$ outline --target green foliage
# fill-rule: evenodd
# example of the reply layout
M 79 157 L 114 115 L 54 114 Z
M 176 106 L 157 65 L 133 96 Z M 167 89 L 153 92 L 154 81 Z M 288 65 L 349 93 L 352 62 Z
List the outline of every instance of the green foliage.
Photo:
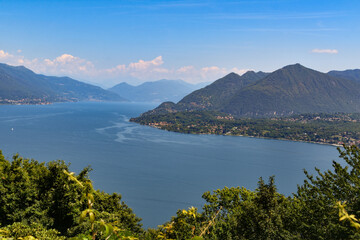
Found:
M 42 229 L 58 232 L 63 236 L 70 237 L 89 233 L 89 229 L 96 230 L 92 224 L 96 218 L 100 221 L 103 219 L 104 224 L 100 224 L 98 228 L 103 227 L 102 232 L 109 231 L 107 223 L 112 223 L 114 228 L 118 229 L 119 234 L 128 234 L 129 231 L 134 235 L 139 235 L 142 231 L 140 223 L 141 218 L 136 217 L 132 210 L 121 201 L 121 195 L 117 194 L 110 195 L 106 193 L 93 190 L 91 182 L 87 176 L 91 168 L 85 168 L 77 176 L 73 173 L 69 174 L 69 166 L 62 161 L 53 161 L 46 164 L 37 162 L 36 160 L 25 159 L 15 155 L 12 161 L 6 160 L 0 150 L 0 226 L 5 226 L 5 230 L 17 222 L 21 223 L 21 227 L 26 226 L 38 226 Z M 84 216 L 90 218 L 85 221 L 81 221 Z M 38 234 L 31 234 L 36 237 Z M 10 230 L 10 235 L 14 232 Z
M 38 223 L 34 223 L 29 225 L 18 222 L 16 222 L 1 229 L 0 234 L 0 240 L 3 236 L 3 238 L 8 239 L 25 239 L 32 240 L 30 239 L 49 240 L 65 240 L 66 238 L 67 237 L 61 236 L 59 236 L 59 232 L 53 229 L 47 229 L 42 225 Z
M 204 206 L 204 215 L 213 215 L 215 211 L 220 211 L 219 217 L 217 218 L 216 222 L 210 230 L 207 236 L 210 239 L 297 239 L 298 235 L 294 230 L 292 225 L 291 216 L 292 212 L 290 208 L 294 200 L 285 197 L 277 192 L 274 183 L 274 178 L 270 177 L 268 185 L 260 178 L 258 185 L 258 189 L 253 192 L 243 188 L 225 188 L 221 190 L 216 190 L 212 195 L 209 191 L 202 196 L 209 203 Z
M 293 196 L 287 197 L 277 192 L 274 177 L 270 177 L 267 183 L 261 178 L 255 191 L 237 187 L 219 189 L 212 192 L 205 192 L 202 197 L 206 202 L 201 211 L 194 207 L 184 210 L 179 210 L 171 220 L 155 229 L 143 232 L 139 220 L 122 201 L 119 194 L 109 194 L 94 190 L 88 175 L 90 168 L 86 168 L 78 175 L 68 172 L 68 166 L 61 161 L 53 161 L 45 165 L 34 160 L 24 159 L 15 154 L 12 161 L 6 160 L 0 151 L 0 239 L 41 239 L 59 240 L 64 239 L 85 240 L 96 239 L 119 240 L 151 239 L 162 240 L 180 239 L 193 240 L 216 239 L 223 240 L 270 239 L 360 239 L 359 222 L 355 216 L 360 212 L 360 149 L 356 146 L 344 146 L 339 152 L 344 164 L 333 161 L 333 170 L 321 171 L 316 168 L 316 177 L 305 171 L 307 179 Z
M 346 202 L 342 203 L 339 201 L 337 202 L 337 206 L 339 209 L 339 220 L 342 221 L 348 221 L 350 224 L 352 226 L 358 230 L 360 229 L 360 224 L 358 219 L 352 213 L 350 216 L 345 208 L 346 206 Z
M 322 173 L 319 169 L 316 169 L 318 175 L 314 177 L 305 171 L 306 175 L 308 179 L 303 185 L 299 187 L 296 197 L 301 200 L 301 206 L 299 215 L 302 220 L 300 227 L 301 231 L 304 232 L 304 236 L 310 239 L 326 239 L 333 238 L 338 239 L 346 237 L 349 238 L 355 234 L 357 234 L 355 230 L 346 223 L 339 224 L 339 220 L 337 216 L 337 209 L 333 207 L 336 206 L 338 201 L 347 201 L 347 210 L 353 213 L 360 212 L 360 150 L 357 146 L 344 146 L 343 150 L 339 149 L 340 157 L 344 159 L 346 164 L 343 165 L 333 160 L 333 171 L 329 170 Z
M 203 197 L 207 202 L 203 208 L 203 212 L 199 213 L 195 207 L 188 210 L 179 210 L 169 223 L 159 226 L 157 234 L 153 233 L 151 239 L 300 239 L 300 235 L 296 230 L 296 221 L 294 221 L 294 212 L 291 208 L 297 204 L 296 200 L 285 197 L 277 192 L 274 183 L 274 178 L 270 177 L 268 185 L 260 178 L 258 189 L 255 191 L 251 191 L 244 188 L 227 188 L 215 190 L 213 193 L 208 192 L 204 193 Z
M 343 150 L 339 148 L 340 156 L 347 164 L 344 166 L 334 161 L 333 165 L 334 169 L 322 172 L 318 168 L 316 178 L 305 171 L 307 179 L 303 185 L 299 186 L 298 191 L 293 197 L 287 197 L 277 192 L 273 176 L 266 184 L 261 177 L 257 188 L 254 192 L 244 188 L 226 188 L 204 193 L 203 198 L 207 201 L 201 213 L 195 209 L 179 210 L 176 216 L 169 222 L 155 230 L 149 231 L 146 239 L 193 239 L 197 237 L 204 239 L 309 239 L 359 239 L 360 235 L 358 229 L 359 223 L 354 213 L 358 213 L 360 205 L 360 149 L 355 146 L 344 146 Z M 344 204 L 339 204 L 339 201 L 347 201 L 346 210 Z
M 195 207 L 191 207 L 187 210 L 178 210 L 176 216 L 172 218 L 171 222 L 169 222 L 163 225 L 159 226 L 159 230 L 158 239 L 190 239 L 196 236 L 201 234 L 201 228 L 203 224 L 204 219 L 203 215 L 199 213 Z
M 100 216 L 105 216 L 109 217 L 112 215 L 106 212 L 101 213 L 93 208 L 95 203 L 94 193 L 96 193 L 94 189 L 90 180 L 87 180 L 84 182 L 79 181 L 74 175 L 74 173 L 68 173 L 65 169 L 64 172 L 70 180 L 74 182 L 83 189 L 83 199 L 86 202 L 87 208 L 81 212 L 79 221 L 82 223 L 86 222 L 90 223 L 90 228 L 88 228 L 87 234 L 80 234 L 73 239 L 109 239 L 126 239 L 133 240 L 137 239 L 134 235 L 134 231 L 131 232 L 125 229 L 121 229 L 115 226 L 115 227 L 110 223 L 105 222 Z M 117 198 L 118 201 L 114 202 L 107 201 L 108 208 L 110 203 L 115 204 L 110 207 L 114 210 L 121 198 Z M 112 216 L 115 225 L 119 223 L 118 219 L 114 216 Z

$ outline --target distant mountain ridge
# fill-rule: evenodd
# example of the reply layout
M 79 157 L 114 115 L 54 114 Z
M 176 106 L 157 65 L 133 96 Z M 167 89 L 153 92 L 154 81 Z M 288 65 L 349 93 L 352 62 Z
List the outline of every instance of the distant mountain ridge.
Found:
M 232 115 L 236 117 L 260 117 L 283 116 L 302 113 L 329 113 L 342 112 L 347 113 L 356 112 L 360 112 L 360 83 L 350 79 L 336 77 L 307 68 L 299 64 L 295 64 L 286 66 L 269 74 L 261 73 L 248 72 L 241 76 L 232 73 L 218 80 L 206 87 L 190 94 L 185 97 L 177 104 L 169 102 L 161 104 L 159 107 L 144 114 L 160 114 L 166 112 L 201 110 L 205 110 L 216 111 Z
M 55 102 L 78 101 L 125 101 L 127 100 L 114 93 L 95 86 L 72 79 L 68 77 L 56 77 L 37 74 L 22 66 L 12 66 L 5 64 L 0 64 L 0 103 L 28 103 Z
M 353 70 L 336 71 L 332 71 L 328 72 L 329 75 L 337 77 L 345 78 L 351 80 L 360 82 L 360 69 L 351 69 Z
M 137 102 L 158 102 L 171 101 L 176 102 L 182 99 L 186 95 L 199 88 L 203 85 L 201 84 L 194 85 L 181 80 L 171 80 L 164 79 L 152 82 L 147 82 L 143 83 L 138 86 L 133 86 L 128 84 L 124 82 L 116 85 L 108 90 L 116 93 L 132 101 Z

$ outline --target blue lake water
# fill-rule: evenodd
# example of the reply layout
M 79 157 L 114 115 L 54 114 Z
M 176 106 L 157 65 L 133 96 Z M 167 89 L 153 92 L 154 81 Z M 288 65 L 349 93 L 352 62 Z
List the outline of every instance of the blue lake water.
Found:
M 128 119 L 155 107 L 155 104 L 133 103 L 63 103 L 43 106 L 38 105 L 8 106 L 0 106 L 0 148 L 9 160 L 14 153 L 41 161 L 61 159 L 71 163 L 71 171 L 79 172 L 83 168 L 89 165 L 94 169 L 90 175 L 95 187 L 104 191 L 121 193 L 125 202 L 143 219 L 144 227 L 154 227 L 167 221 L 180 209 L 185 209 L 191 206 L 201 208 L 203 202 L 201 198 L 203 192 L 225 187 L 240 186 L 255 190 L 259 177 L 267 178 L 274 175 L 279 192 L 289 195 L 297 190 L 297 184 L 301 184 L 305 178 L 303 168 L 313 172 L 315 166 L 323 170 L 331 168 L 332 160 L 338 160 L 337 148 L 331 146 L 297 142 L 227 136 L 203 135 L 189 135 L 164 131 L 128 122 Z

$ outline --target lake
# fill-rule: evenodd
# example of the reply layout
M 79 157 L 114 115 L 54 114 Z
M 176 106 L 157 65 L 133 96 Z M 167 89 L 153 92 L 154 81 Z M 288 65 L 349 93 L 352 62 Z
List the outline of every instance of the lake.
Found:
M 71 171 L 79 172 L 83 168 L 89 165 L 94 169 L 90 175 L 95 187 L 110 193 L 115 192 L 121 193 L 125 201 L 143 221 L 144 227 L 155 227 L 169 220 L 180 209 L 186 209 L 191 206 L 201 208 L 203 202 L 201 197 L 204 192 L 224 187 L 243 186 L 252 190 L 256 188 L 259 177 L 263 177 L 267 182 L 268 177 L 274 175 L 279 192 L 288 195 L 297 190 L 297 184 L 301 184 L 305 178 L 303 168 L 313 172 L 314 166 L 324 170 L 331 168 L 332 160 L 338 159 L 337 149 L 333 146 L 296 142 L 232 136 L 192 135 L 164 131 L 128 122 L 129 118 L 155 107 L 155 104 L 135 103 L 63 103 L 48 105 L 0 105 L 0 148 L 9 160 L 15 152 L 24 157 L 32 158 L 42 161 L 61 159 L 71 163 Z

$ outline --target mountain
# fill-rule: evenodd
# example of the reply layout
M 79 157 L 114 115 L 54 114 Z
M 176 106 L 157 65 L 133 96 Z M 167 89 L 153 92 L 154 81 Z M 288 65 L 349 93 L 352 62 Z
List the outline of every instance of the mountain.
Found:
M 295 113 L 313 113 L 356 112 L 360 112 L 360 84 L 350 80 L 334 77 L 305 67 L 299 64 L 287 66 L 270 74 L 263 79 L 252 85 L 242 89 L 235 94 L 234 97 L 224 104 L 220 111 L 232 114 L 235 116 L 268 116 L 275 115 L 279 116 L 288 115 Z
M 66 77 L 54 77 L 37 74 L 22 66 L 10 66 L 6 64 L 0 64 L 0 103 L 9 103 L 13 102 L 24 103 L 75 101 L 89 101 L 93 100 L 100 101 L 124 101 L 125 99 L 114 93 L 103 89 L 99 87 L 88 84 Z
M 133 86 L 123 82 L 123 83 L 118 84 L 108 90 L 116 93 L 132 101 L 139 102 L 159 102 L 170 101 L 177 102 L 186 95 L 190 93 L 196 89 L 202 87 L 199 84 L 195 85 L 185 82 L 181 80 L 168 80 L 165 79 L 157 81 L 151 82 L 146 82 L 138 86 Z
M 360 69 L 352 69 L 354 70 L 337 71 L 331 71 L 327 73 L 332 76 L 344 78 L 349 79 L 351 80 L 360 82 Z
M 248 71 L 241 76 L 235 73 L 231 73 L 222 78 L 219 79 L 204 88 L 198 90 L 193 92 L 186 96 L 177 104 L 185 109 L 202 109 L 215 110 L 221 108 L 222 104 L 227 101 L 238 91 L 244 87 L 266 76 L 267 74 L 263 72 Z
M 156 108 L 145 113 L 145 115 L 150 114 L 161 114 L 167 112 L 185 111 L 194 110 L 212 110 L 219 111 L 221 108 L 224 102 L 226 102 L 233 97 L 235 93 L 244 87 L 257 81 L 268 75 L 266 74 L 268 73 L 260 72 L 249 71 L 241 76 L 235 73 L 231 73 L 217 80 L 211 84 L 201 89 L 195 91 L 186 96 L 177 104 L 170 102 L 166 102 L 160 105 Z
M 159 107 L 145 114 L 155 114 L 166 112 L 201 110 L 212 110 L 232 115 L 236 117 L 260 117 L 283 116 L 302 113 L 329 113 L 342 112 L 347 113 L 360 112 L 360 83 L 350 80 L 336 77 L 307 68 L 299 64 L 284 67 L 270 74 L 249 72 L 241 76 L 232 73 L 218 80 L 206 87 L 190 94 L 183 98 L 178 104 L 168 103 L 160 105 Z

